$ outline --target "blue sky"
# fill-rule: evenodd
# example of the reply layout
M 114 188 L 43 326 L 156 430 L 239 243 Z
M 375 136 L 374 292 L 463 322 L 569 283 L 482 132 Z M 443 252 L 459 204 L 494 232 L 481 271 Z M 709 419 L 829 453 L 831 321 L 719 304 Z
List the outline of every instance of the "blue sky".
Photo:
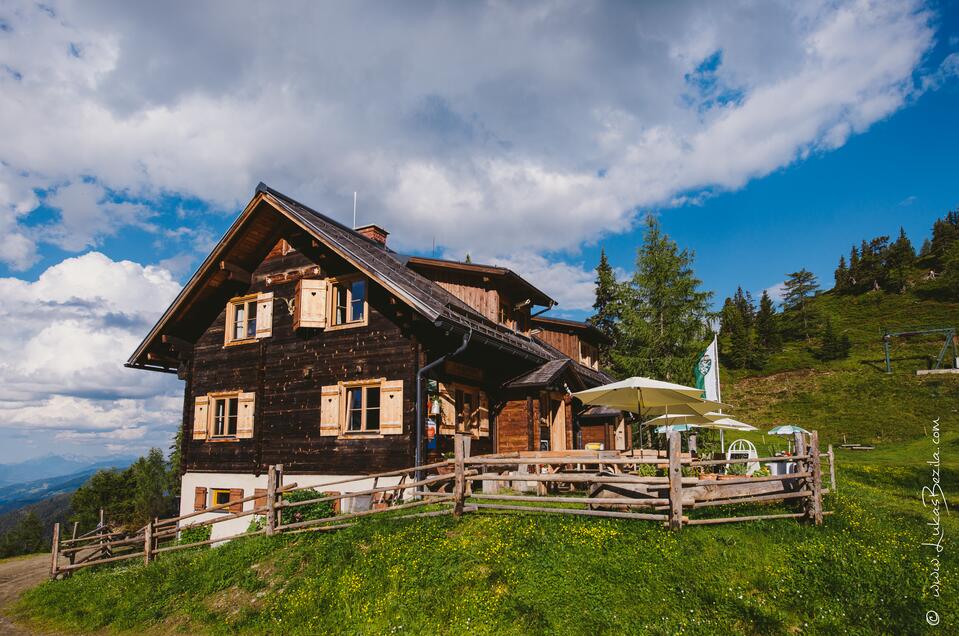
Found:
M 594 268 L 602 245 L 619 271 L 631 272 L 644 214 L 655 213 L 677 243 L 696 252 L 696 270 L 718 305 L 740 285 L 757 295 L 800 267 L 811 269 L 828 288 L 838 256 L 863 239 L 905 228 L 918 248 L 934 220 L 959 203 L 956 187 L 959 97 L 959 0 L 831 0 L 705 3 L 347 3 L 131 3 L 11 0 L 0 5 L 0 312 L 8 325 L 0 341 L 0 461 L 57 451 L 96 455 L 166 446 L 180 419 L 183 386 L 173 377 L 124 369 L 122 363 L 262 181 L 348 224 L 354 191 L 359 191 L 358 222 L 383 224 L 398 252 L 429 254 L 435 240 L 440 255 L 508 265 L 559 300 L 562 314 L 583 319 L 592 303 Z

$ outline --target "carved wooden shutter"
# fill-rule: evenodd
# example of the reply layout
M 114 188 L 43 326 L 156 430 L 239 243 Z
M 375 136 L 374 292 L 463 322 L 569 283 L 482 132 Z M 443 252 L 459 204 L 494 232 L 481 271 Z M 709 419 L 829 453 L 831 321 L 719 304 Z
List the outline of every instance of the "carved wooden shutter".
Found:
M 300 279 L 297 284 L 294 311 L 294 318 L 293 325 L 294 329 L 304 328 L 326 328 L 327 292 L 327 281 L 323 279 Z
M 338 436 L 340 429 L 340 389 L 339 385 L 328 385 L 321 388 L 320 425 L 320 436 Z
M 195 440 L 206 440 L 208 432 L 210 398 L 207 396 L 196 397 L 193 422 L 193 433 L 192 438 Z
M 477 412 L 478 422 L 478 437 L 489 437 L 489 414 L 488 399 L 485 392 L 481 391 L 479 394 L 479 404 Z
M 202 510 L 206 508 L 207 487 L 195 487 L 194 511 L 198 511 Z
M 248 439 L 253 437 L 254 429 L 255 397 L 255 392 L 245 392 L 239 394 L 237 405 L 238 410 L 237 419 L 237 426 L 236 437 L 242 439 Z
M 267 292 L 258 294 L 257 303 L 256 326 L 255 336 L 257 339 L 272 336 L 273 304 L 274 296 L 273 292 Z
M 404 410 L 403 405 L 403 380 L 384 381 L 381 386 L 381 413 L 380 432 L 385 435 L 392 434 L 402 434 Z
M 232 488 L 230 491 L 230 500 L 229 510 L 231 513 L 242 512 L 244 503 L 241 501 L 244 496 L 244 490 L 241 488 Z
M 439 383 L 440 416 L 439 429 L 439 433 L 445 435 L 451 435 L 455 434 L 456 418 L 455 390 L 453 386 Z
M 254 488 L 254 495 L 257 497 L 254 501 L 254 508 L 261 508 L 267 506 L 267 489 L 263 488 Z

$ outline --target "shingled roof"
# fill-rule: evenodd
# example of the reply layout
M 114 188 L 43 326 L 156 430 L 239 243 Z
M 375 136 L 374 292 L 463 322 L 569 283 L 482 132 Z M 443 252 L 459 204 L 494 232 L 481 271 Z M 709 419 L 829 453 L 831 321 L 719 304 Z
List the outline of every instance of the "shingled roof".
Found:
M 385 283 L 415 309 L 432 321 L 446 324 L 462 331 L 471 329 L 475 337 L 502 348 L 507 348 L 535 361 L 545 361 L 555 356 L 540 342 L 490 320 L 439 285 L 406 266 L 400 256 L 387 248 L 301 203 L 261 183 L 256 190 L 269 197 L 279 206 L 302 223 L 318 238 L 341 251 L 346 259 L 360 265 L 380 281 Z

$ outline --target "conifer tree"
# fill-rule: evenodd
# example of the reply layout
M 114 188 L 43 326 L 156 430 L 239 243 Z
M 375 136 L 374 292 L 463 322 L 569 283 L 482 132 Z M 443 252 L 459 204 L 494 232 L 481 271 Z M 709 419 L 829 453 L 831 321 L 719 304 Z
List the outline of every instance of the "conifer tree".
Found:
M 798 316 L 801 324 L 801 332 L 804 338 L 808 339 L 810 335 L 811 312 L 809 308 L 809 298 L 813 296 L 819 287 L 816 276 L 804 268 L 799 271 L 788 274 L 788 278 L 784 283 L 785 288 L 783 300 L 784 308 Z
M 596 268 L 594 314 L 586 321 L 595 327 L 614 343 L 617 339 L 617 325 L 620 319 L 620 305 L 621 286 L 616 280 L 614 272 L 609 263 L 604 249 L 602 249 L 599 262 Z M 611 345 L 601 345 L 600 350 L 600 363 L 603 368 L 609 368 L 611 362 L 610 353 Z
M 760 299 L 759 309 L 756 318 L 756 337 L 758 348 L 765 354 L 778 350 L 781 344 L 781 338 L 778 327 L 774 304 L 768 293 L 764 291 Z
M 692 267 L 694 258 L 686 249 L 681 250 L 671 238 L 662 232 L 656 218 L 649 215 L 643 245 L 638 249 L 635 273 L 623 292 L 622 321 L 620 325 L 620 338 L 612 354 L 615 371 L 623 376 L 642 375 L 665 380 L 690 382 L 696 357 L 702 352 L 707 331 L 708 303 L 712 293 L 699 290 L 701 281 L 696 278 Z
M 854 288 L 858 286 L 858 282 L 860 278 L 860 271 L 859 254 L 856 247 L 854 246 L 850 250 L 849 273 L 849 288 Z
M 841 255 L 838 266 L 834 273 L 834 290 L 841 292 L 845 290 L 849 287 L 849 270 L 846 264 L 845 257 Z
M 915 264 L 916 258 L 915 251 L 902 226 L 898 239 L 889 247 L 887 262 L 889 270 L 889 279 L 893 286 L 893 291 L 904 292 L 908 281 L 908 274 Z

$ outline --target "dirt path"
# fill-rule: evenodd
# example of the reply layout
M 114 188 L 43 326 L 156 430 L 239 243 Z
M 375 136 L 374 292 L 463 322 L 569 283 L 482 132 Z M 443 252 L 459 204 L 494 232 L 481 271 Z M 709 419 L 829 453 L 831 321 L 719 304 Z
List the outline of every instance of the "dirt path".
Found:
M 45 580 L 49 575 L 50 555 L 37 555 L 27 557 L 10 559 L 0 562 L 0 634 L 17 636 L 35 633 L 26 630 L 21 626 L 14 623 L 7 616 L 6 607 L 16 601 L 23 592 Z

